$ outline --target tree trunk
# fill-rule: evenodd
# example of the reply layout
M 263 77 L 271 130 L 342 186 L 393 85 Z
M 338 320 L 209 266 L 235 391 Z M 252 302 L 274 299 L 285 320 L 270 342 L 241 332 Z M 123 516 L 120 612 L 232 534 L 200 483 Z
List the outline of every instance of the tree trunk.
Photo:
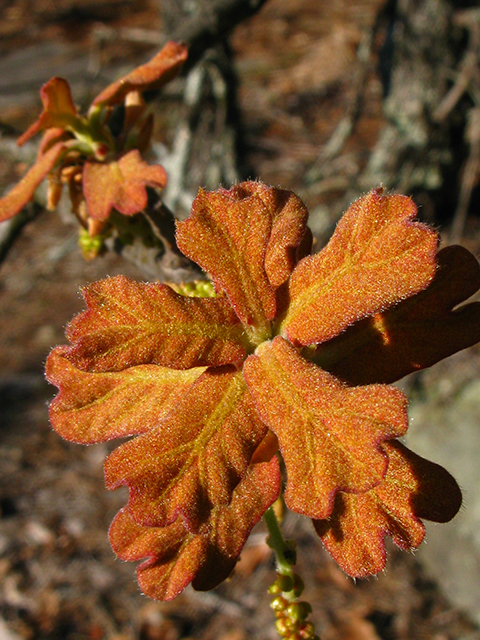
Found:
M 365 191 L 380 183 L 386 188 L 413 195 L 417 202 L 424 205 L 423 216 L 432 217 L 435 210 L 436 220 L 446 220 L 452 217 L 455 210 L 461 178 L 461 167 L 467 151 L 463 136 L 469 104 L 464 100 L 458 101 L 449 112 L 444 100 L 454 80 L 463 38 L 461 30 L 455 27 L 453 5 L 446 0 L 399 0 L 389 3 L 387 34 L 380 58 L 380 67 L 385 93 L 384 112 L 388 120 L 371 155 L 365 170 L 359 178 L 357 186 L 358 191 Z

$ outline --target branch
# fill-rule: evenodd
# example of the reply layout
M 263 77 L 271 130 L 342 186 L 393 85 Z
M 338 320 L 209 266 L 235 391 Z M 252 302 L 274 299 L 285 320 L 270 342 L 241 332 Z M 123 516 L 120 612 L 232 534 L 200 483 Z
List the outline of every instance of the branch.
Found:
M 31 222 L 36 219 L 43 210 L 43 207 L 35 202 L 31 202 L 18 214 L 13 218 L 4 222 L 0 226 L 0 265 L 2 264 L 15 242 L 22 232 L 24 228 Z
M 115 231 L 112 236 L 107 239 L 105 243 L 108 249 L 115 252 L 141 269 L 145 277 L 157 280 L 178 283 L 201 279 L 204 275 L 200 268 L 181 253 L 176 244 L 175 237 L 175 218 L 173 214 L 163 202 L 160 195 L 154 189 L 148 189 L 149 198 L 147 208 L 140 214 L 145 217 L 155 237 L 160 243 L 156 246 L 145 246 L 141 237 L 136 236 L 130 244 L 124 244 L 120 239 Z
M 185 42 L 189 48 L 189 55 L 183 69 L 187 71 L 194 66 L 208 49 L 222 41 L 237 25 L 255 14 L 268 0 L 205 0 L 199 4 L 199 8 L 170 35 L 169 39 Z

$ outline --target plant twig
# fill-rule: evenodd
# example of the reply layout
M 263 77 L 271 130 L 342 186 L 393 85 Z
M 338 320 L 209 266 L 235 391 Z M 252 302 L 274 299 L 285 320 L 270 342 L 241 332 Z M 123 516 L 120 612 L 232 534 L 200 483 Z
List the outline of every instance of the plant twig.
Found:
M 431 116 L 435 122 L 441 122 L 447 118 L 464 94 L 470 88 L 476 72 L 478 71 L 480 36 L 480 10 L 475 9 L 458 12 L 453 19 L 456 25 L 469 30 L 469 39 L 468 48 L 466 53 L 458 68 L 456 75 L 455 83 L 436 109 Z
M 470 109 L 468 113 L 468 121 L 466 129 L 466 139 L 470 146 L 469 156 L 463 172 L 460 194 L 451 229 L 451 239 L 452 243 L 456 243 L 460 242 L 463 234 L 469 206 L 473 189 L 476 183 L 480 161 L 480 107 Z
M 206 0 L 199 4 L 199 9 L 180 25 L 168 38 L 189 44 L 189 56 L 184 71 L 191 69 L 203 56 L 206 51 L 223 41 L 231 30 L 242 21 L 252 16 L 265 4 L 266 0 Z M 146 270 L 151 275 L 172 280 L 176 282 L 180 280 L 190 280 L 199 276 L 198 270 L 182 257 L 176 249 L 174 234 L 171 233 L 173 217 L 167 223 L 168 216 L 158 215 L 163 209 L 157 198 L 149 201 L 147 209 L 144 213 L 156 236 L 162 240 L 166 251 L 160 255 L 158 251 L 154 252 L 141 247 L 120 247 L 116 241 L 106 243 L 111 247 Z M 30 213 L 18 216 L 9 228 L 0 248 L 2 252 L 0 263 L 5 257 L 24 226 L 38 215 L 39 210 L 32 218 Z M 181 155 L 182 170 L 177 173 L 184 175 L 184 165 L 189 157 L 188 148 Z M 14 147 L 12 139 L 11 150 L 13 156 L 23 153 Z M 192 117 L 197 114 L 201 102 L 197 100 Z M 134 34 L 137 40 L 139 35 L 136 30 Z M 154 96 L 150 94 L 150 101 Z M 175 180 L 170 179 L 173 185 Z M 216 95 L 217 102 L 220 97 Z
M 202 57 L 205 52 L 224 39 L 238 24 L 251 17 L 260 10 L 267 0 L 204 0 L 198 4 L 198 9 L 172 33 L 170 39 L 185 42 L 189 47 L 189 56 L 184 68 L 185 72 L 191 69 Z
M 40 205 L 35 202 L 31 202 L 18 214 L 13 218 L 0 224 L 0 265 L 4 262 L 18 237 L 20 236 L 24 228 L 31 222 L 37 218 L 44 209 Z

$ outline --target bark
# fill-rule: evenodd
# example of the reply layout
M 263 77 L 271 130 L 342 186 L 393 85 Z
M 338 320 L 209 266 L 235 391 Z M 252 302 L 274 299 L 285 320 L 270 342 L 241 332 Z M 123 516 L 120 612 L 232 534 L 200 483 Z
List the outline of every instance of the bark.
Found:
M 182 41 L 189 45 L 189 57 L 184 70 L 190 70 L 209 48 L 223 41 L 235 26 L 252 16 L 265 4 L 267 0 L 203 0 L 192 3 L 179 0 L 161 0 L 159 2 L 170 39 Z M 195 7 L 194 11 L 189 10 L 193 3 Z
M 462 136 L 469 106 L 467 101 L 461 100 L 447 113 L 439 110 L 452 84 L 462 47 L 461 33 L 455 28 L 453 4 L 445 0 L 398 0 L 389 4 L 391 9 L 385 42 L 380 59 L 385 91 L 384 112 L 388 121 L 356 186 L 356 191 L 364 191 L 381 183 L 385 188 L 419 196 L 427 204 L 429 199 L 438 219 L 452 218 L 459 189 L 459 173 L 466 151 Z

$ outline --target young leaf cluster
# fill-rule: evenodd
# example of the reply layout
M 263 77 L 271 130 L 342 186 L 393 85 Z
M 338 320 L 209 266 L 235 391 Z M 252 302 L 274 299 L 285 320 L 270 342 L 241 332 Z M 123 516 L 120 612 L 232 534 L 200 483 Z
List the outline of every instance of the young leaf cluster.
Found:
M 0 222 L 16 215 L 33 196 L 36 189 L 44 179 L 48 179 L 48 209 L 54 210 L 59 202 L 63 188 L 67 187 L 74 213 L 87 233 L 82 237 L 81 246 L 86 257 L 92 257 L 102 249 L 102 235 L 113 210 L 129 217 L 140 212 L 147 206 L 146 186 L 164 189 L 167 178 L 165 170 L 159 164 L 149 165 L 142 158 L 148 148 L 153 130 L 153 114 L 145 114 L 146 106 L 142 96 L 143 92 L 160 88 L 176 76 L 187 57 L 187 47 L 179 43 L 169 42 L 153 59 L 111 84 L 95 98 L 85 116 L 79 113 L 73 101 L 68 81 L 56 76 L 43 85 L 40 92 L 43 108 L 41 115 L 17 141 L 20 146 L 40 131 L 44 132 L 40 144 L 36 161 L 19 183 L 0 200 Z M 115 135 L 110 124 L 114 107 L 124 108 L 123 124 Z
M 286 475 L 285 500 L 288 509 L 311 518 L 321 540 L 345 572 L 358 578 L 384 569 L 386 535 L 404 550 L 418 547 L 424 536 L 423 518 L 443 522 L 455 516 L 462 499 L 456 482 L 445 469 L 416 455 L 397 440 L 407 432 L 407 404 L 403 393 L 389 383 L 480 341 L 480 302 L 458 306 L 480 287 L 480 265 L 468 251 L 458 246 L 439 250 L 437 232 L 415 220 L 416 209 L 411 199 L 374 190 L 350 206 L 326 247 L 313 256 L 305 206 L 292 192 L 248 181 L 228 190 L 199 191 L 189 218 L 177 226 L 177 243 L 182 252 L 206 271 L 213 286 L 173 287 L 160 283 L 141 284 L 120 276 L 96 282 L 82 291 L 88 308 L 67 326 L 69 345 L 54 349 L 47 361 L 47 378 L 60 389 L 50 408 L 51 425 L 66 439 L 86 444 L 129 436 L 105 461 L 106 487 L 128 486 L 130 499 L 109 528 L 113 550 L 124 560 L 145 560 L 138 568 L 138 580 L 145 594 L 160 600 L 172 599 L 190 583 L 198 590 L 210 589 L 225 579 L 233 569 L 251 529 L 283 490 L 278 457 L 283 459 Z

